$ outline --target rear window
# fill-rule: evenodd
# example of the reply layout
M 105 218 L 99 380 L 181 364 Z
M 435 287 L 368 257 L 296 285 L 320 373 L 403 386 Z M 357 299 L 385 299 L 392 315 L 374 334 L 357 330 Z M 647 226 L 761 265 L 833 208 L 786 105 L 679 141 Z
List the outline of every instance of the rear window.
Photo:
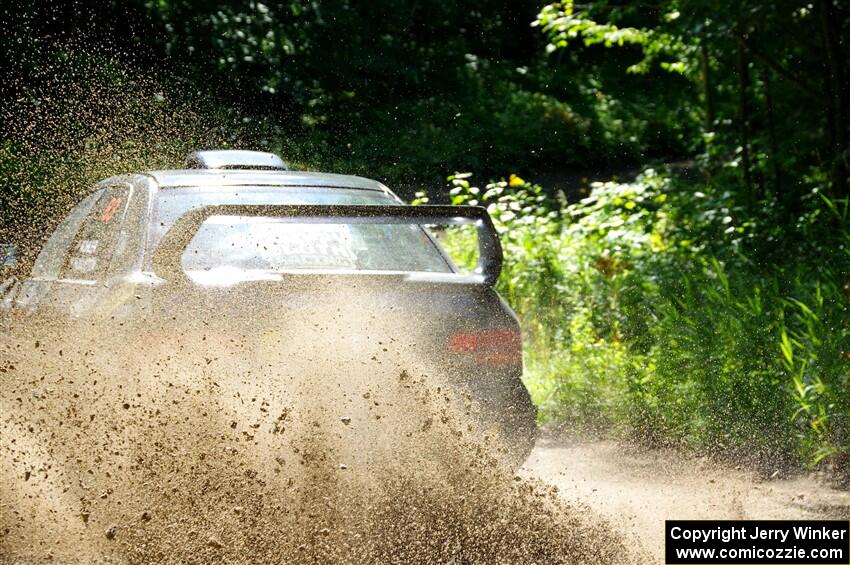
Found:
M 296 271 L 346 271 L 453 272 L 451 267 L 424 228 L 418 225 L 384 224 L 295 223 L 272 217 L 218 215 L 210 217 L 202 224 L 184 252 L 181 261 L 184 271 L 199 282 L 214 282 L 222 280 L 262 277 L 261 273 L 276 273 Z M 210 205 L 237 204 L 386 204 L 395 202 L 380 192 L 357 190 L 337 191 L 319 188 L 274 187 L 211 189 L 174 189 L 161 192 L 151 239 L 152 249 L 179 217 L 192 208 Z
M 183 254 L 182 265 L 186 272 L 212 271 L 216 269 L 249 271 L 282 272 L 295 270 L 410 271 L 451 272 L 447 263 L 421 227 L 416 225 L 344 224 L 294 223 L 271 217 L 212 216 L 203 223 Z

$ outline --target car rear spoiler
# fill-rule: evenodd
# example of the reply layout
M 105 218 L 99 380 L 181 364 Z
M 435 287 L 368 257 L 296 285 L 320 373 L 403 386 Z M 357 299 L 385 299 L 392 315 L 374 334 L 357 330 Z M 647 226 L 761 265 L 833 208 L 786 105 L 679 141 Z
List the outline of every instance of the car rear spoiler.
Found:
M 473 225 L 477 227 L 479 247 L 479 260 L 475 272 L 483 284 L 492 286 L 496 283 L 500 274 L 503 260 L 501 245 L 498 236 L 488 212 L 483 207 L 430 205 L 426 206 L 379 205 L 214 205 L 193 209 L 180 217 L 162 239 L 153 255 L 152 264 L 155 272 L 161 277 L 174 281 L 187 279 L 181 264 L 182 254 L 204 222 L 212 216 L 246 216 L 279 218 L 293 223 L 390 224 L 444 225 Z

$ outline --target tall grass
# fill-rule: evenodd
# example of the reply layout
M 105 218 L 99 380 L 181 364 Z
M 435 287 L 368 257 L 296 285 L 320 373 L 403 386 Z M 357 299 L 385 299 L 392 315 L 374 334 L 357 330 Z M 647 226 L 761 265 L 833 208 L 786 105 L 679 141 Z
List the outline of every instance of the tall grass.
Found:
M 744 456 L 765 464 L 832 464 L 846 472 L 850 439 L 850 334 L 848 316 L 850 258 L 846 202 L 835 202 L 813 195 L 804 214 L 790 221 L 774 204 L 742 205 L 716 187 L 688 184 L 648 169 L 633 183 L 596 183 L 585 199 L 568 205 L 546 196 L 539 187 L 515 177 L 479 188 L 472 185 L 468 174 L 451 176 L 453 202 L 487 206 L 501 235 L 507 261 L 498 289 L 522 317 L 525 333 L 527 382 L 544 419 L 605 430 L 655 444 L 669 444 L 736 457 Z

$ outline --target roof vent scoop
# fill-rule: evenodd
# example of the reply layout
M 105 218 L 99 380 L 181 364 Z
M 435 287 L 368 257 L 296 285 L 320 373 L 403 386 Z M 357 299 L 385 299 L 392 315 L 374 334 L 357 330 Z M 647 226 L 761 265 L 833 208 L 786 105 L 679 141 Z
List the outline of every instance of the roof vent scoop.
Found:
M 189 154 L 186 161 L 186 169 L 236 169 L 265 170 L 288 170 L 287 164 L 277 155 L 272 153 L 241 150 L 212 150 L 208 151 L 196 151 Z

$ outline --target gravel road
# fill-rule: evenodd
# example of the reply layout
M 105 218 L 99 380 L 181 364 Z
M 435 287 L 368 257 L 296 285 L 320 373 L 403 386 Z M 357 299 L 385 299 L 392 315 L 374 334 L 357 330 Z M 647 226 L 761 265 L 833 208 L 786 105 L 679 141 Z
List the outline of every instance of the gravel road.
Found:
M 623 446 L 611 441 L 584 441 L 560 439 L 551 435 L 544 435 L 525 464 L 523 475 L 537 478 L 557 487 L 562 498 L 572 506 L 584 506 L 611 522 L 617 532 L 625 536 L 627 544 L 648 554 L 652 562 L 662 562 L 664 519 L 850 519 L 850 491 L 834 488 L 815 475 L 780 478 L 764 478 L 744 469 L 721 465 L 704 458 L 689 458 L 671 450 L 646 450 Z

